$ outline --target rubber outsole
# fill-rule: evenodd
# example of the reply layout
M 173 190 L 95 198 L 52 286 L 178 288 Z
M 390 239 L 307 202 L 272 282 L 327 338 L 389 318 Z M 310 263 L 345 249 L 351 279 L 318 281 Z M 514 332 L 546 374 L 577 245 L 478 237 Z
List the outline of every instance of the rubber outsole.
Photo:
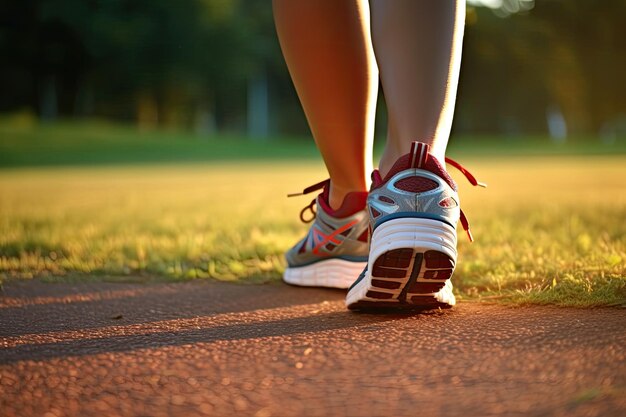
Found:
M 359 275 L 367 263 L 363 262 L 348 261 L 343 259 L 328 259 L 304 266 L 300 267 L 291 267 L 286 269 L 283 275 L 283 280 L 289 284 L 299 286 L 336 288 L 345 289 L 349 288 Z
M 456 301 L 452 291 L 451 277 L 455 267 L 456 257 L 456 232 L 454 228 L 437 220 L 425 219 L 395 219 L 381 225 L 373 235 L 368 266 L 363 272 L 364 276 L 349 291 L 346 300 L 347 307 L 352 310 L 389 308 L 405 310 L 440 308 L 450 308 Z

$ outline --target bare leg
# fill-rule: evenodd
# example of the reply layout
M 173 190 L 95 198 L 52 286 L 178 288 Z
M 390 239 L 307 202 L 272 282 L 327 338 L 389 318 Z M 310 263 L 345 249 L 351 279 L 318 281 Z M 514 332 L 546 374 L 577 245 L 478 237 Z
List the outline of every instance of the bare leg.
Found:
M 432 154 L 443 162 L 452 123 L 460 62 L 465 13 L 465 0 L 371 0 L 373 42 L 388 110 L 389 120 L 387 144 L 380 162 L 380 172 L 384 176 L 399 157 L 409 152 L 411 141 L 417 140 L 430 144 Z
M 371 168 L 374 115 L 377 92 L 378 76 L 370 35 L 369 8 L 366 0 L 273 0 L 273 8 L 276 27 L 282 50 L 316 143 L 321 153 L 331 178 L 330 205 L 334 209 L 340 206 L 346 194 L 353 191 L 365 191 L 367 187 L 367 178 Z

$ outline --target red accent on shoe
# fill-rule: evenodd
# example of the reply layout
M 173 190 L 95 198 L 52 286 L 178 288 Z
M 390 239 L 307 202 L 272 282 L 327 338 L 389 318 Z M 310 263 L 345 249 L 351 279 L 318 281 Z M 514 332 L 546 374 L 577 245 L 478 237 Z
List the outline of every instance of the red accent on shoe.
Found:
M 392 204 L 396 204 L 395 201 L 388 197 L 383 195 L 382 195 L 378 197 L 378 201 L 379 200 L 386 203 Z
M 479 186 L 485 188 L 487 187 L 487 184 L 479 181 L 465 168 L 462 165 L 455 161 L 450 158 L 446 157 L 444 162 L 446 162 L 458 169 L 461 173 L 463 173 L 470 183 L 474 186 Z
M 369 233 L 369 229 L 367 229 L 358 237 L 357 241 L 358 240 L 362 242 L 368 242 Z
M 365 208 L 368 192 L 349 192 L 344 198 L 340 207 L 335 210 L 331 208 L 329 203 L 330 179 L 325 180 L 305 188 L 301 193 L 294 193 L 288 194 L 288 197 L 298 196 L 310 193 L 322 189 L 322 193 L 319 194 L 317 199 L 313 199 L 300 213 L 300 218 L 304 223 L 308 223 L 315 219 L 316 213 L 314 207 L 317 202 L 322 209 L 329 215 L 336 218 L 342 218 L 350 216 Z M 309 219 L 305 219 L 304 215 L 308 209 L 314 215 Z
M 404 155 L 397 160 L 383 179 L 378 170 L 374 170 L 372 174 L 372 189 L 376 189 L 390 180 L 395 175 L 400 172 L 408 169 L 412 169 L 411 164 L 412 155 L 410 153 Z M 455 182 L 449 175 L 445 169 L 435 157 L 428 157 L 420 169 L 423 169 L 433 173 L 441 178 L 445 181 L 456 191 L 457 187 Z
M 415 193 L 419 193 L 429 191 L 438 188 L 438 183 L 430 179 L 423 177 L 415 176 L 411 176 L 413 177 L 404 178 L 395 182 L 393 185 L 397 188 L 401 190 Z
M 378 169 L 372 172 L 372 189 L 378 188 L 382 185 L 390 180 L 393 176 L 402 171 L 414 168 L 418 165 L 423 169 L 431 172 L 437 175 L 444 180 L 456 191 L 457 187 L 456 184 L 439 161 L 435 158 L 431 158 L 427 153 L 425 157 L 421 152 L 422 149 L 429 150 L 428 145 L 413 141 L 411 147 L 411 151 L 398 159 L 383 179 Z M 477 180 L 468 170 L 459 163 L 450 158 L 446 157 L 445 161 L 459 170 L 468 180 L 472 185 L 477 186 L 486 187 L 486 184 Z
M 423 168 L 426 164 L 429 157 L 429 145 L 421 142 L 414 141 L 411 145 L 410 153 L 410 168 Z
M 381 215 L 381 213 L 379 211 L 372 207 L 370 207 L 371 212 L 373 217 L 375 218 Z
M 309 237 L 309 235 L 307 235 L 303 240 L 301 245 L 298 251 L 299 254 L 301 254 L 305 252 L 306 250 L 306 245 L 308 241 Z
M 379 171 L 380 170 L 374 169 L 371 175 L 372 184 L 371 182 L 371 188 L 374 189 L 379 187 L 383 182 L 383 180 Z
M 305 188 L 301 193 L 291 193 L 287 195 L 287 197 L 291 197 L 303 195 L 328 187 L 330 183 L 330 179 L 325 179 L 327 180 L 322 181 L 310 186 Z
M 460 210 L 460 221 L 462 225 L 462 226 L 466 232 L 470 242 L 474 242 L 473 236 L 470 229 L 469 223 L 463 211 L 464 210 Z
M 456 207 L 458 206 L 458 202 L 454 199 L 451 197 L 447 197 L 443 199 L 437 204 L 441 207 L 446 208 L 451 208 Z
M 358 220 L 353 220 L 352 222 L 348 223 L 333 231 L 327 235 L 317 228 L 313 228 L 313 238 L 314 246 L 312 250 L 314 254 L 320 255 L 320 249 L 330 243 L 337 245 L 342 242 L 336 236 L 345 230 L 349 229 L 357 223 L 358 223 Z

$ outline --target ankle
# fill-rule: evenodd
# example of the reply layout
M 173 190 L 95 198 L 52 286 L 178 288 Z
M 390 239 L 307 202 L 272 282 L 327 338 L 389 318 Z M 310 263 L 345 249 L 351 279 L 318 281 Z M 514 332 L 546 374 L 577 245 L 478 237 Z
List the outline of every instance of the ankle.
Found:
M 402 155 L 396 155 L 395 153 L 389 152 L 385 151 L 381 157 L 379 164 L 378 170 L 381 178 L 385 178 L 387 174 L 388 174 L 395 163 Z
M 378 170 L 383 179 L 389 173 L 396 162 L 403 156 L 410 152 L 410 143 L 407 149 L 390 146 L 386 147 L 382 156 L 381 157 Z M 430 155 L 439 161 L 440 164 L 445 167 L 445 149 L 441 149 L 432 147 L 430 149 Z
M 348 187 L 336 184 L 331 181 L 330 189 L 329 190 L 328 203 L 331 209 L 336 210 L 340 209 L 346 197 L 349 193 L 356 192 L 367 192 L 365 184 L 361 186 L 348 186 Z

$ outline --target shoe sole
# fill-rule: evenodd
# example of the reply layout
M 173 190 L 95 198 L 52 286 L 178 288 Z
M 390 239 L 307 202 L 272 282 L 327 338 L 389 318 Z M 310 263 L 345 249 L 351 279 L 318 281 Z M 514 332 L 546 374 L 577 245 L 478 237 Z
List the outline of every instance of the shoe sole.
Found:
M 365 276 L 350 289 L 346 298 L 346 305 L 350 310 L 373 309 L 399 309 L 404 310 L 442 308 L 449 308 L 456 303 L 450 279 L 455 267 L 457 257 L 456 244 L 456 230 L 447 224 L 437 220 L 417 218 L 400 218 L 387 221 L 379 226 L 374 232 L 372 237 L 368 267 L 361 273 Z
M 287 283 L 292 285 L 312 287 L 324 287 L 346 289 L 352 285 L 368 262 L 357 262 L 340 259 L 328 259 L 304 266 L 300 267 L 291 267 L 286 269 L 283 275 L 283 280 Z

